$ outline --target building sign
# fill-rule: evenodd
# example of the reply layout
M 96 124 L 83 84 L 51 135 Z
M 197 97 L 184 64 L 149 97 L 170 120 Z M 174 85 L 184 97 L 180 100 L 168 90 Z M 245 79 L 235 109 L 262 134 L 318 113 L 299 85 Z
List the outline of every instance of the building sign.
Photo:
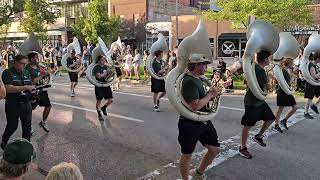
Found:
M 235 44 L 233 42 L 229 41 L 224 41 L 221 47 L 222 48 L 222 52 L 225 54 L 229 55 L 233 53 L 235 49 Z
M 285 29 L 285 31 L 295 32 L 308 31 L 306 32 L 313 31 L 320 31 L 320 24 L 316 24 L 318 25 L 308 26 L 309 27 L 303 26 L 299 26 L 295 25 L 297 26 L 292 26 L 288 28 Z

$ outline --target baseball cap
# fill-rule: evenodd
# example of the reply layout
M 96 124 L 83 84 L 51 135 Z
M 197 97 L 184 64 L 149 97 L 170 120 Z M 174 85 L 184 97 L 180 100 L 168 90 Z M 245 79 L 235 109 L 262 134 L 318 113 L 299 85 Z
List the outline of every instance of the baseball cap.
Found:
M 35 155 L 33 146 L 28 140 L 21 138 L 17 138 L 10 143 L 6 145 L 3 154 L 3 159 L 9 163 L 13 164 L 17 164 L 21 165 L 25 164 L 30 163 L 33 158 Z

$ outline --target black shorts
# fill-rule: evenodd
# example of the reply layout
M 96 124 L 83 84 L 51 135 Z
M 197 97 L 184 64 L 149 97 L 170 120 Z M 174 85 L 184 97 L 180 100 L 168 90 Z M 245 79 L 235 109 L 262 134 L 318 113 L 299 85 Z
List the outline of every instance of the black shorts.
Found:
M 315 86 L 315 97 L 320 97 L 320 86 Z
M 69 77 L 71 82 L 78 82 L 78 73 L 76 72 L 69 72 Z
M 108 87 L 95 87 L 95 92 L 96 100 L 108 99 L 112 99 L 113 98 L 113 94 L 111 89 L 109 85 Z
M 50 63 L 51 70 L 52 69 L 54 68 L 54 63 Z
M 39 94 L 39 99 L 36 101 L 32 103 L 32 107 L 33 111 L 38 105 L 41 107 L 51 107 L 51 103 L 49 98 L 48 96 L 48 92 L 46 91 L 41 91 Z
M 165 80 L 160 80 L 153 78 L 151 78 L 151 92 L 156 93 L 162 92 L 166 92 L 165 89 Z
M 254 126 L 256 123 L 257 122 L 261 120 L 266 121 L 274 121 L 275 119 L 274 113 L 272 111 L 269 106 L 265 101 L 262 105 L 258 106 L 246 106 L 245 104 L 245 112 L 242 118 L 241 123 L 244 126 Z
M 288 95 L 285 93 L 280 93 L 278 94 L 277 95 L 277 106 L 283 106 L 285 107 L 292 106 L 296 105 L 296 102 L 294 97 L 292 96 L 294 95 Z
M 57 59 L 57 66 L 59 67 L 63 66 L 62 65 L 61 61 L 58 61 Z
M 198 141 L 200 141 L 203 146 L 207 145 L 211 145 L 217 147 L 221 146 L 220 145 L 218 141 L 218 136 L 216 131 L 211 121 L 203 122 L 194 121 L 189 119 L 184 118 L 180 118 L 179 120 L 178 127 L 179 130 L 178 141 L 181 147 L 181 150 L 182 154 L 189 154 L 193 153 L 194 150 Z
M 316 86 L 312 85 L 307 82 L 306 81 L 305 88 L 304 98 L 311 99 L 313 99 L 315 95 L 316 90 Z
M 120 67 L 115 67 L 116 72 L 117 76 L 118 77 L 122 76 L 122 73 Z

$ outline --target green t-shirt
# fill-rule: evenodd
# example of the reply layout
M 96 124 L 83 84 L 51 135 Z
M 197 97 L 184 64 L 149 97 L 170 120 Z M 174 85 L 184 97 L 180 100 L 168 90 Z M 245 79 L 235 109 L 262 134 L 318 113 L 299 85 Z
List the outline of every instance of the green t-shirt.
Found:
M 29 72 L 26 70 L 21 71 L 17 71 L 14 67 L 11 67 L 11 68 L 4 70 L 2 74 L 2 80 L 5 86 L 6 85 L 22 86 L 25 85 L 32 85 L 31 77 Z M 19 92 L 17 93 L 7 93 L 6 99 L 17 99 L 20 97 L 21 93 Z
M 155 58 L 154 61 L 152 63 L 152 67 L 155 73 L 157 74 L 160 70 L 164 68 L 165 64 L 166 63 L 162 60 L 161 60 L 158 62 Z
M 282 72 L 284 76 L 286 82 L 289 83 L 291 79 L 290 76 L 290 75 L 286 69 L 282 69 Z M 276 91 L 277 94 L 285 94 L 285 93 L 279 85 L 280 84 L 277 84 Z
M 244 102 L 245 106 L 254 106 L 256 107 L 261 105 L 266 102 L 264 100 L 260 100 L 255 97 L 250 89 L 251 88 L 248 88 L 244 98 Z M 261 65 L 255 64 L 255 72 L 257 79 L 259 85 L 262 91 L 263 89 L 263 92 L 265 88 L 264 85 L 268 83 L 268 79 L 266 73 L 264 69 L 259 66 Z
M 183 77 L 182 85 L 181 90 L 182 88 L 182 95 L 184 99 L 187 103 L 194 101 L 192 100 L 200 99 L 204 98 L 206 95 L 207 94 L 202 81 L 190 75 L 185 75 L 184 79 Z M 198 111 L 204 112 L 208 112 L 208 111 L 205 106 Z
M 103 71 L 108 69 L 108 67 L 106 66 L 102 66 L 98 64 L 98 65 L 95 66 L 92 71 L 94 73 L 92 75 L 96 77 L 97 73 L 103 73 Z M 104 78 L 96 78 L 98 81 L 102 82 L 106 82 L 106 79 Z

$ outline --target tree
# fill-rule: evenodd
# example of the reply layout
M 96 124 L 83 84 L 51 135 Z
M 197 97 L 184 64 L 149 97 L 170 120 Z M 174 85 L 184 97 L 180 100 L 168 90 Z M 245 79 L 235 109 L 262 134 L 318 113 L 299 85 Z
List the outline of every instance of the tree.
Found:
M 97 43 L 97 38 L 100 37 L 104 40 L 106 40 L 109 42 L 116 40 L 119 34 L 120 25 L 121 21 L 120 22 L 120 17 L 109 17 L 107 13 L 108 12 L 107 5 L 107 0 L 91 0 L 88 6 L 88 12 L 90 15 L 84 19 L 84 27 L 81 32 L 85 38 L 86 41 L 91 41 L 89 42 Z
M 52 24 L 56 21 L 57 16 L 53 11 L 52 7 L 44 0 L 27 0 L 29 1 L 25 1 L 24 7 L 24 11 L 26 15 L 21 21 L 20 27 L 22 31 L 27 33 L 29 34 L 33 32 L 39 33 L 40 36 L 44 36 L 44 35 L 47 30 L 47 26 L 48 24 Z
M 81 16 L 79 12 L 77 12 L 76 15 L 77 19 L 76 17 L 74 24 L 71 25 L 71 26 L 73 30 L 73 35 L 79 39 L 81 39 L 81 41 L 85 40 L 85 37 L 83 33 L 82 32 L 83 28 L 84 30 L 85 24 L 85 19 L 86 17 L 82 15 Z
M 14 0 L 11 2 L 7 1 L 3 2 L 3 3 L 0 7 L 0 26 L 7 25 L 10 23 L 10 16 L 16 13 L 22 12 L 23 10 L 24 4 L 24 0 Z
M 144 18 L 140 19 L 136 22 L 135 23 L 131 20 L 123 20 L 121 24 L 120 29 L 121 39 L 135 39 L 138 45 L 138 47 L 141 43 L 146 41 L 146 35 L 147 31 L 146 26 L 146 21 L 145 21 L 142 19 Z
M 203 16 L 209 19 L 228 20 L 233 21 L 235 27 L 243 26 L 247 27 L 248 18 L 251 14 L 257 17 L 257 19 L 263 19 L 268 21 L 280 29 L 284 29 L 289 27 L 293 25 L 310 25 L 312 22 L 312 16 L 310 10 L 307 5 L 310 3 L 310 0 L 231 0 L 233 1 L 225 0 L 217 0 L 217 5 L 223 8 L 223 10 L 219 12 L 213 12 L 212 10 L 208 10 L 200 12 Z

